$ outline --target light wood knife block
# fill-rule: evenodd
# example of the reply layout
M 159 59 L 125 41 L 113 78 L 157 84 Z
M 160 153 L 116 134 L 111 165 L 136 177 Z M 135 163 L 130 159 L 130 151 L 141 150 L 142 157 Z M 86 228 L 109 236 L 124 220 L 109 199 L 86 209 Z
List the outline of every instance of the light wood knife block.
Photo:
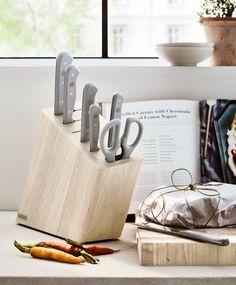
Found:
M 80 143 L 80 132 L 76 133 L 80 128 L 80 122 L 76 122 L 68 125 L 62 125 L 62 116 L 54 116 L 52 107 L 42 111 L 39 128 L 34 147 L 25 187 L 21 202 L 18 211 L 17 223 L 21 224 L 58 236 L 65 238 L 69 238 L 83 242 L 118 238 L 121 234 L 126 218 L 137 178 L 142 162 L 142 158 L 139 153 L 134 153 L 130 159 L 121 160 L 113 163 L 107 163 L 101 151 L 93 152 L 89 152 L 89 143 Z M 105 122 L 104 118 L 100 116 L 101 128 Z

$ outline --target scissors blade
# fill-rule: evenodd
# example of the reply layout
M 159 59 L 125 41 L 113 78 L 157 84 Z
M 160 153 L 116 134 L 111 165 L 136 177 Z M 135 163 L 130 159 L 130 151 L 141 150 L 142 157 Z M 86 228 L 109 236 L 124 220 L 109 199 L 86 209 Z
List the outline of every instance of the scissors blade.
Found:
M 120 141 L 119 137 L 121 124 L 121 120 L 117 118 L 114 119 L 106 124 L 102 130 L 100 136 L 100 147 L 104 155 L 107 162 L 112 162 L 116 161 L 116 154 L 120 146 Z M 105 140 L 107 133 L 112 127 L 113 129 L 114 137 L 111 147 L 107 147 L 107 143 L 106 145 Z
M 121 119 L 122 105 L 124 101 L 124 97 L 120 94 L 119 93 L 115 93 L 113 96 L 112 101 L 110 117 L 110 121 L 111 121 L 116 118 Z M 113 129 L 112 127 L 109 131 L 108 142 L 108 147 L 111 147 L 113 138 Z
M 121 147 L 122 151 L 121 155 L 117 156 L 117 160 L 121 159 L 125 159 L 129 158 L 131 154 L 140 142 L 143 132 L 143 125 L 141 121 L 139 119 L 135 118 L 127 118 L 126 121 L 124 132 L 121 138 Z M 130 144 L 128 144 L 128 138 L 130 134 L 131 126 L 134 123 L 136 123 L 138 127 L 138 132 L 134 141 Z
M 63 108 L 63 124 L 68 124 L 74 122 L 73 117 L 73 112 L 76 99 L 76 81 L 79 74 L 79 71 L 75 66 L 71 65 L 66 70 L 65 75 L 64 92 L 63 103 L 64 101 Z
M 93 104 L 90 106 L 89 113 L 89 134 L 90 148 L 90 152 L 98 151 L 99 150 L 98 143 L 99 134 L 100 128 L 99 115 L 101 111 L 101 109 L 97 104 Z

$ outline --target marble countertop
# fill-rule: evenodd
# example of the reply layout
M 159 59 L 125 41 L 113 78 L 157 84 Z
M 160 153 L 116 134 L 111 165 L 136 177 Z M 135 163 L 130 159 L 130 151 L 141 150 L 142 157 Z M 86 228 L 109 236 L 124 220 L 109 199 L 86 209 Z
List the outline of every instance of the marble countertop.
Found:
M 13 245 L 14 240 L 24 243 L 34 243 L 45 240 L 56 241 L 60 239 L 32 229 L 22 226 L 16 224 L 16 212 L 10 211 L 1 211 L 0 216 L 0 285 L 29 285 L 33 284 L 38 285 L 72 285 L 89 284 L 104 285 L 109 284 L 116 285 L 120 284 L 125 285 L 137 285 L 142 284 L 149 285 L 184 285 L 188 284 L 195 285 L 216 285 L 220 284 L 229 285 L 236 284 L 236 266 L 204 266 L 193 267 L 175 266 L 168 266 L 164 267 L 156 266 L 140 266 L 138 260 L 138 256 L 135 238 L 135 226 L 131 224 L 126 224 L 120 240 L 101 242 L 98 244 L 122 250 L 117 253 L 100 257 L 101 262 L 96 265 L 86 263 L 82 265 L 76 265 L 35 259 L 28 255 L 19 252 Z

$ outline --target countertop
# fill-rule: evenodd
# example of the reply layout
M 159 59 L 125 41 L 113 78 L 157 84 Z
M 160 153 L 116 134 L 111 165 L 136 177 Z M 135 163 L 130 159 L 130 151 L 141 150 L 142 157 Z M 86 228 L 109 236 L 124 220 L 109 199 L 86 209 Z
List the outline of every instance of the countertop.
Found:
M 127 285 L 135 284 L 136 285 L 143 284 L 147 285 L 151 284 L 160 285 L 184 285 L 188 284 L 195 285 L 223 285 L 236 284 L 236 266 L 197 267 L 169 266 L 164 267 L 156 266 L 140 266 L 138 260 L 138 256 L 135 238 L 135 226 L 131 224 L 126 224 L 120 240 L 101 242 L 98 244 L 122 250 L 117 253 L 100 257 L 100 263 L 96 265 L 86 263 L 82 265 L 75 265 L 35 259 L 28 255 L 19 252 L 13 245 L 14 240 L 24 243 L 32 243 L 47 240 L 56 241 L 60 239 L 32 229 L 22 226 L 16 224 L 16 212 L 10 211 L 1 211 L 0 216 L 0 285 L 29 285 L 33 284 L 38 285 L 72 285 L 89 284 L 104 285 L 109 284 L 114 285 L 118 284 Z

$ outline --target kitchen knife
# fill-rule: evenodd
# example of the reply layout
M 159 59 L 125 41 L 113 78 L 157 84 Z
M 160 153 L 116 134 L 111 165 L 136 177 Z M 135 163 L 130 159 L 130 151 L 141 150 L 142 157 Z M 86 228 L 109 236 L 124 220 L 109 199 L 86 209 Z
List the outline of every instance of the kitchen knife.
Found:
M 89 116 L 88 112 L 89 112 L 90 105 L 94 104 L 95 100 L 95 96 L 97 92 L 98 89 L 97 88 L 93 83 L 87 83 L 84 87 L 83 91 L 82 106 L 81 126 L 81 136 L 80 140 L 81 142 L 85 142 L 89 141 Z
M 59 115 L 63 113 L 63 104 L 64 84 L 64 77 L 66 68 L 72 63 L 73 59 L 67 52 L 61 52 L 57 57 L 56 62 L 55 81 L 55 90 L 54 109 L 54 115 Z
M 124 101 L 124 97 L 120 94 L 119 93 L 115 93 L 113 96 L 112 100 L 110 116 L 110 121 L 111 121 L 116 118 L 121 119 L 122 105 Z M 111 147 L 114 137 L 113 133 L 113 129 L 112 127 L 109 131 L 108 140 L 108 147 Z
M 98 151 L 99 150 L 98 143 L 100 127 L 99 116 L 101 109 L 97 104 L 93 104 L 90 106 L 89 113 L 89 134 L 90 148 L 90 152 Z
M 221 237 L 216 235 L 208 234 L 203 232 L 192 230 L 186 229 L 182 229 L 164 226 L 152 223 L 144 224 L 138 222 L 134 224 L 138 227 L 138 228 L 151 231 L 167 234 L 189 239 L 193 240 L 212 244 L 221 246 L 225 246 L 229 245 L 229 241 L 228 238 Z
M 76 99 L 76 81 L 79 74 L 79 71 L 73 64 L 66 69 L 65 74 L 64 87 L 63 106 L 63 124 L 68 124 L 74 122 L 73 117 L 72 117 Z

